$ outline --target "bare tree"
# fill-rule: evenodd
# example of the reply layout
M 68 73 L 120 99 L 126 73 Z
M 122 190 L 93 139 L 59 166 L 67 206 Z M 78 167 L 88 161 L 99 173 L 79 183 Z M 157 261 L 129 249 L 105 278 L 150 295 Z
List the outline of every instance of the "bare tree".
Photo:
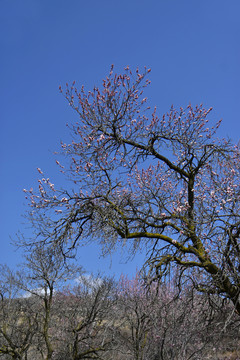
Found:
M 29 301 L 33 303 L 35 307 L 36 314 L 38 314 L 38 336 L 35 343 L 31 345 L 42 359 L 48 360 L 53 358 L 55 347 L 55 338 L 53 329 L 56 326 L 55 321 L 56 314 L 53 305 L 55 292 L 67 281 L 81 274 L 82 270 L 80 267 L 71 266 L 71 265 L 65 262 L 58 250 L 52 247 L 44 247 L 37 244 L 32 248 L 31 248 L 25 256 L 26 260 L 22 267 L 21 278 L 18 283 L 18 286 L 25 291 L 25 296 L 29 296 Z
M 25 260 L 19 272 L 15 274 L 7 267 L 3 266 L 1 270 L 0 335 L 0 355 L 5 359 L 15 359 L 19 360 L 36 359 L 48 360 L 53 359 L 70 359 L 74 360 L 83 359 L 111 359 L 110 354 L 114 348 L 115 320 L 112 309 L 115 302 L 115 285 L 112 279 L 103 278 L 84 275 L 82 268 L 66 261 L 57 248 L 42 246 L 36 243 L 34 247 L 26 248 Z
M 34 340 L 38 330 L 38 315 L 34 310 L 32 304 L 27 301 L 22 296 L 21 288 L 19 288 L 17 278 L 18 280 L 18 274 L 16 274 L 6 266 L 1 266 L 1 277 L 0 300 L 0 356 L 5 359 L 28 360 L 28 352 Z
M 172 281 L 167 284 L 146 286 L 139 274 L 133 279 L 123 276 L 117 284 L 112 279 L 82 275 L 82 269 L 78 273 L 77 282 L 71 282 L 66 286 L 62 280 L 76 276 L 76 272 L 69 272 L 69 268 L 62 267 L 62 263 L 52 251 L 40 250 L 38 245 L 28 257 L 28 268 L 16 275 L 6 267 L 1 268 L 0 336 L 0 358 L 7 359 L 27 360 L 44 359 L 73 360 L 88 359 L 111 360 L 179 360 L 222 359 L 222 355 L 229 359 L 239 352 L 239 317 L 230 305 L 230 301 L 216 295 L 200 294 L 188 284 L 184 286 L 184 291 L 179 291 Z
M 139 360 L 196 360 L 209 358 L 216 359 L 216 355 L 225 353 L 228 350 L 234 350 L 238 349 L 239 333 L 239 318 L 233 314 L 228 302 L 222 300 L 215 296 L 197 293 L 196 289 L 189 287 L 185 287 L 184 292 L 179 292 L 178 288 L 174 286 L 173 281 L 167 284 L 163 284 L 158 287 L 154 284 L 147 288 L 138 273 L 134 278 L 130 279 L 126 276 L 122 277 L 118 285 L 118 302 L 117 302 L 120 326 L 119 327 L 118 341 L 122 344 L 119 351 L 124 359 Z
M 59 325 L 56 330 L 56 336 L 57 346 L 55 355 L 57 359 L 66 358 L 74 360 L 87 359 L 110 359 L 112 351 L 114 348 L 114 338 L 115 332 L 114 325 L 113 306 L 115 302 L 114 297 L 114 293 L 115 289 L 113 280 L 105 278 L 97 278 L 86 276 L 80 276 L 78 279 L 78 285 L 76 286 L 64 289 L 55 295 L 54 306 L 58 311 L 58 319 Z

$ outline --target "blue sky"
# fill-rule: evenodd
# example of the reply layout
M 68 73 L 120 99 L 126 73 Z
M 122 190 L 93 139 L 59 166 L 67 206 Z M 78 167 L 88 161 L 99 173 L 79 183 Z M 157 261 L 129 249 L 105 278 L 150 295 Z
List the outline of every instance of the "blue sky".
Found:
M 193 105 L 202 103 L 207 107 L 214 107 L 212 119 L 224 119 L 219 135 L 232 137 L 235 142 L 239 142 L 240 118 L 239 111 L 240 89 L 240 0 L 180 0 L 101 0 L 64 0 L 0 0 L 0 66 L 1 82 L 0 86 L 1 98 L 0 118 L 1 123 L 0 140 L 0 182 L 1 188 L 0 217 L 1 221 L 0 232 L 0 262 L 14 266 L 21 260 L 20 251 L 16 252 L 10 244 L 10 236 L 14 239 L 18 230 L 24 232 L 25 227 L 23 215 L 27 208 L 22 188 L 36 187 L 38 175 L 36 168 L 40 167 L 56 185 L 61 186 L 63 179 L 58 173 L 53 152 L 59 149 L 60 140 L 66 141 L 70 138 L 65 124 L 76 119 L 76 114 L 71 110 L 58 90 L 59 85 L 75 80 L 79 88 L 83 83 L 88 90 L 101 83 L 101 79 L 107 75 L 111 64 L 115 64 L 115 68 L 119 73 L 127 64 L 132 68 L 148 66 L 152 69 L 150 77 L 152 82 L 147 94 L 152 104 L 156 104 L 160 114 L 167 112 L 171 104 L 185 107 L 190 101 Z M 95 271 L 99 269 L 108 273 L 134 273 L 136 268 L 140 268 L 143 260 L 142 255 L 125 265 L 120 253 L 113 256 L 110 270 L 111 259 L 99 259 L 99 249 L 92 246 L 81 250 L 80 262 L 89 271 Z

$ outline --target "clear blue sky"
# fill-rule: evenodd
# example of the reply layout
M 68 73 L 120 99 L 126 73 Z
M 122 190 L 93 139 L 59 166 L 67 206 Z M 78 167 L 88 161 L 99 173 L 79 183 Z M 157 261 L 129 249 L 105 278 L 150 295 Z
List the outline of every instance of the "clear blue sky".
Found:
M 102 78 L 106 76 L 112 63 L 119 72 L 128 64 L 131 68 L 148 66 L 152 69 L 151 78 L 152 84 L 148 91 L 152 104 L 156 104 L 161 114 L 167 111 L 171 104 L 185 107 L 189 102 L 193 104 L 202 103 L 207 107 L 214 106 L 213 118 L 224 118 L 220 134 L 239 141 L 240 119 L 239 111 L 240 93 L 240 0 L 234 0 L 120 0 L 86 0 L 0 0 L 0 84 L 1 98 L 0 117 L 1 121 L 0 142 L 0 182 L 1 188 L 0 219 L 0 263 L 8 263 L 11 267 L 21 261 L 20 253 L 14 251 L 10 244 L 10 236 L 14 238 L 18 230 L 24 232 L 23 215 L 26 209 L 23 188 L 36 187 L 37 167 L 42 168 L 55 184 L 61 185 L 61 180 L 52 153 L 59 148 L 60 139 L 66 141 L 69 137 L 65 124 L 70 120 L 76 119 L 76 114 L 71 110 L 58 90 L 59 85 L 75 80 L 79 86 L 83 84 L 89 89 L 100 83 Z M 110 259 L 98 260 L 99 250 L 93 246 L 80 252 L 82 265 L 89 271 L 95 271 L 99 268 L 110 273 L 133 272 L 142 265 L 141 257 L 127 264 L 120 264 L 120 254 L 114 255 L 111 270 L 109 270 Z

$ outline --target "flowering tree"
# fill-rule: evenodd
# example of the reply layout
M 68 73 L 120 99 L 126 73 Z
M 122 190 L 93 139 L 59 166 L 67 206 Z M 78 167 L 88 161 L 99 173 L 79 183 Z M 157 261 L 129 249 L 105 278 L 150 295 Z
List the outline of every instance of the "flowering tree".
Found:
M 152 278 L 161 278 L 174 263 L 182 268 L 181 275 L 186 270 L 197 287 L 201 290 L 217 293 L 231 299 L 238 313 L 240 313 L 239 293 L 240 289 L 240 279 L 239 275 L 240 257 L 239 236 L 240 232 L 239 197 L 239 175 L 240 165 L 239 149 L 228 140 L 216 138 L 216 133 L 221 121 L 209 126 L 208 118 L 211 109 L 205 110 L 202 105 L 194 107 L 190 106 L 176 110 L 172 107 L 168 113 L 159 118 L 156 107 L 151 111 L 143 92 L 150 81 L 146 78 L 150 70 L 131 72 L 128 67 L 122 75 L 113 74 L 113 68 L 100 89 L 96 87 L 91 91 L 86 93 L 83 87 L 78 91 L 73 84 L 70 88 L 67 84 L 65 95 L 70 105 L 78 114 L 78 120 L 69 126 L 73 141 L 69 144 L 62 143 L 62 149 L 67 163 L 57 162 L 61 171 L 68 175 L 73 182 L 73 190 L 56 190 L 50 180 L 45 178 L 39 179 L 39 194 L 34 193 L 32 189 L 28 192 L 32 207 L 31 212 L 32 220 L 45 240 L 58 244 L 64 254 L 75 248 L 77 243 L 87 240 L 97 239 L 102 243 L 105 253 L 111 250 L 118 244 L 129 246 L 134 254 L 141 248 L 146 247 L 149 255 L 146 263 Z M 44 220 L 48 226 L 40 225 Z

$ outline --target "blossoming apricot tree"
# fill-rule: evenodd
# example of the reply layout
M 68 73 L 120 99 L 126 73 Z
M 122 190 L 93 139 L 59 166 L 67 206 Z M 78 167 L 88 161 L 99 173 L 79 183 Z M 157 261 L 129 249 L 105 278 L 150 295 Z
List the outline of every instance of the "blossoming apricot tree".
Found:
M 150 70 L 132 72 L 128 66 L 122 75 L 115 74 L 112 67 L 108 77 L 104 80 L 101 88 L 96 87 L 87 93 L 82 86 L 79 92 L 74 85 L 66 87 L 66 92 L 59 88 L 78 115 L 78 120 L 69 126 L 73 141 L 69 144 L 62 143 L 62 149 L 65 156 L 66 163 L 57 162 L 60 168 L 73 182 L 72 190 L 56 190 L 50 180 L 44 178 L 39 180 L 39 194 L 30 191 L 32 221 L 39 225 L 39 219 L 46 220 L 47 225 L 41 226 L 39 234 L 47 241 L 52 241 L 60 246 L 64 253 L 75 248 L 77 244 L 85 239 L 101 241 L 105 252 L 111 251 L 118 244 L 130 246 L 133 254 L 145 245 L 149 255 L 146 263 L 152 278 L 159 278 L 174 264 L 180 265 L 182 272 L 187 271 L 192 280 L 199 289 L 220 294 L 231 299 L 238 313 L 240 313 L 239 293 L 240 289 L 240 247 L 239 243 L 240 227 L 239 199 L 240 189 L 239 182 L 240 160 L 238 147 L 233 145 L 230 140 L 219 139 L 215 136 L 221 121 L 209 126 L 209 110 L 204 109 L 202 105 L 194 107 L 189 105 L 176 111 L 172 106 L 168 113 L 159 118 L 156 107 L 152 112 L 143 93 L 145 89 L 151 82 L 146 78 Z

